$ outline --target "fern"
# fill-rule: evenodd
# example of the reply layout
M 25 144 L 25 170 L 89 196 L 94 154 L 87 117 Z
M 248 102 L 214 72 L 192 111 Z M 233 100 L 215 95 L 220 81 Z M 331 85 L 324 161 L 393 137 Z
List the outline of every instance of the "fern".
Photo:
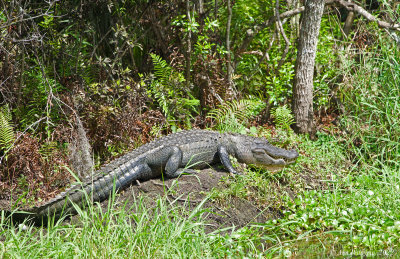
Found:
M 172 68 L 168 65 L 166 61 L 161 58 L 161 57 L 157 55 L 152 53 L 150 55 L 152 59 L 154 68 L 154 74 L 157 79 L 164 85 L 169 83 L 170 79 L 170 77 L 172 74 Z
M 259 114 L 261 110 L 265 108 L 266 104 L 260 100 L 254 99 L 243 99 L 239 101 L 226 102 L 217 108 L 212 110 L 208 113 L 207 117 L 215 120 L 217 124 L 217 129 L 220 131 L 243 132 L 246 127 L 245 126 L 249 120 Z
M 168 123 L 174 128 L 176 127 L 175 122 L 184 119 L 186 124 L 190 127 L 190 120 L 192 117 L 192 113 L 197 113 L 198 107 L 201 102 L 188 93 L 184 86 L 185 79 L 181 72 L 176 71 L 164 60 L 159 56 L 155 54 L 150 54 L 153 62 L 154 69 L 153 69 L 155 78 L 150 85 L 149 88 L 148 94 L 156 100 L 163 113 L 167 119 Z
M 281 128 L 286 130 L 290 130 L 290 124 L 291 126 L 294 122 L 294 118 L 292 114 L 290 109 L 286 106 L 288 105 L 283 105 L 283 106 L 275 108 L 271 110 L 271 116 L 274 120 L 275 123 L 278 128 Z
M 11 121 L 12 118 L 10 110 L 8 106 L 9 105 L 5 105 L 1 107 L 0 108 L 0 150 L 8 151 L 7 150 L 12 147 L 11 146 L 15 139 L 13 128 Z

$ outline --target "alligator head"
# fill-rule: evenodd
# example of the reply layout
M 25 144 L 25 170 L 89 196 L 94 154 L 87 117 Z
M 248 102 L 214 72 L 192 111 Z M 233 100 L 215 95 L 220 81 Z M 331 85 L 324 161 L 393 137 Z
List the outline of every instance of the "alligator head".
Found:
M 287 150 L 271 145 L 266 139 L 260 138 L 237 134 L 233 135 L 232 134 L 230 138 L 233 143 L 233 149 L 235 156 L 239 162 L 248 164 L 252 164 L 272 171 L 276 171 L 281 169 L 288 164 L 294 163 L 299 155 L 296 150 Z

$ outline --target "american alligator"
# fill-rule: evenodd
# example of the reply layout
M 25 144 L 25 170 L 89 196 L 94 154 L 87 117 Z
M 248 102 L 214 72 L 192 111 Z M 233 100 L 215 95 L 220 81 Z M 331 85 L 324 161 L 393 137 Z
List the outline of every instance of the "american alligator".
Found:
M 48 216 L 53 216 L 57 219 L 64 215 L 75 213 L 75 206 L 83 206 L 87 196 L 93 201 L 102 201 L 108 198 L 113 190 L 120 190 L 129 186 L 132 182 L 146 180 L 163 176 L 174 179 L 183 173 L 193 173 L 194 169 L 200 169 L 215 163 L 221 163 L 230 173 L 239 174 L 230 162 L 229 154 L 237 158 L 238 162 L 254 165 L 274 170 L 281 168 L 297 159 L 299 153 L 295 150 L 286 150 L 273 146 L 265 139 L 240 134 L 226 133 L 219 133 L 214 131 L 200 130 L 191 130 L 172 134 L 155 140 L 140 147 L 99 169 L 92 179 L 87 179 L 81 184 L 75 184 L 54 198 L 40 206 L 25 210 L 25 212 L 18 212 L 13 214 L 13 220 L 20 222 L 27 218 L 37 225 L 47 221 Z

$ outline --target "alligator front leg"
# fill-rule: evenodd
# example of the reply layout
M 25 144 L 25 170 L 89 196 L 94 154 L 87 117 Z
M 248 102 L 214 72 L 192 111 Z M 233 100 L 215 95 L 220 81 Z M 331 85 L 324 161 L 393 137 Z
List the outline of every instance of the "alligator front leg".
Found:
M 220 160 L 222 164 L 230 173 L 234 174 L 241 175 L 241 173 L 237 172 L 235 168 L 233 166 L 230 160 L 228 151 L 227 150 L 225 146 L 219 146 L 218 149 L 218 153 Z

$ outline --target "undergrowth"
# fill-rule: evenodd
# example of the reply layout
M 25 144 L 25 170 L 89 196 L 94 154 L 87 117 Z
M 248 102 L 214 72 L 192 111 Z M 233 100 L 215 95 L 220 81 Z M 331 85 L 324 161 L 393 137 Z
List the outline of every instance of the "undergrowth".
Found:
M 176 131 L 181 121 L 184 125 L 189 128 L 191 127 L 191 120 L 193 120 L 193 114 L 198 114 L 198 107 L 200 103 L 199 100 L 194 97 L 187 91 L 185 91 L 184 86 L 185 79 L 182 73 L 179 72 L 174 69 L 164 60 L 159 56 L 155 54 L 150 54 L 153 62 L 154 70 L 154 79 L 148 86 L 148 95 L 154 98 L 165 116 L 173 131 Z
M 321 191 L 304 189 L 293 197 L 285 197 L 283 203 L 283 217 L 256 226 L 264 233 L 263 238 L 271 245 L 270 251 L 286 257 L 292 256 L 309 255 L 352 256 L 397 257 L 399 253 L 400 221 L 398 204 L 400 200 L 399 190 L 400 182 L 400 166 L 399 115 L 400 111 L 399 90 L 400 82 L 398 77 L 400 70 L 398 49 L 394 44 L 379 42 L 380 49 L 361 56 L 362 63 L 356 64 L 355 73 L 348 78 L 343 89 L 347 113 L 341 120 L 341 125 L 347 129 L 343 132 L 338 130 L 336 135 L 319 133 L 317 142 L 302 141 L 300 149 L 306 154 L 301 156 L 296 166 L 303 170 L 318 170 L 318 174 L 326 172 L 324 180 L 329 186 Z M 330 157 L 328 163 L 322 162 Z
M 0 151 L 2 151 L 6 154 L 9 149 L 11 148 L 11 146 L 15 139 L 15 135 L 13 127 L 12 120 L 11 112 L 8 106 L 9 105 L 5 105 L 0 107 Z
M 91 205 L 85 210 L 78 210 L 81 223 L 77 225 L 58 222 L 49 225 L 47 229 L 21 226 L 9 226 L 3 218 L 0 224 L 0 231 L 2 235 L 2 242 L 0 246 L 0 257 L 44 258 L 53 257 L 67 257 L 114 258 L 118 257 L 139 258 L 175 258 L 222 257 L 256 255 L 260 243 L 247 229 L 224 229 L 230 231 L 231 235 L 221 234 L 217 231 L 206 234 L 204 228 L 206 224 L 204 219 L 208 212 L 203 207 L 205 200 L 195 207 L 191 207 L 188 203 L 184 206 L 176 206 L 175 201 L 169 202 L 165 198 L 161 197 L 155 201 L 155 206 L 150 207 L 146 206 L 142 199 L 138 199 L 132 207 L 127 207 L 126 203 L 118 208 L 114 208 L 114 199 L 110 199 L 107 209 L 103 211 L 100 206 Z
M 227 132 L 246 133 L 246 127 L 251 119 L 253 118 L 261 112 L 261 110 L 265 108 L 266 104 L 262 101 L 258 99 L 241 99 L 243 100 L 236 101 L 226 102 L 218 106 L 219 107 L 208 112 L 207 117 L 215 120 L 216 124 L 215 128 L 221 132 Z

